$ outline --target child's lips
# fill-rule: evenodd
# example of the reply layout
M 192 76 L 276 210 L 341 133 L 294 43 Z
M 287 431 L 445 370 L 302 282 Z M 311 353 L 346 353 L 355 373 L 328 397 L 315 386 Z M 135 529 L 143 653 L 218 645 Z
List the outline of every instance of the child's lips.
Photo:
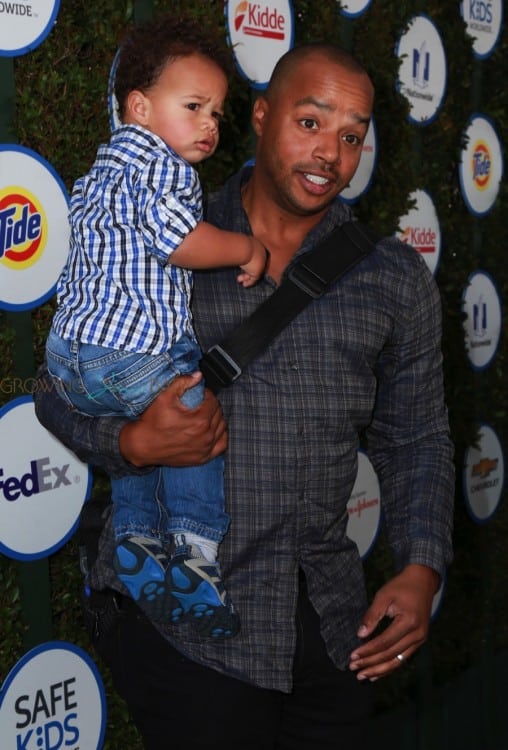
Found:
M 214 144 L 213 140 L 201 140 L 203 141 L 198 141 L 196 145 L 198 149 L 206 153 L 210 153 L 213 150 Z

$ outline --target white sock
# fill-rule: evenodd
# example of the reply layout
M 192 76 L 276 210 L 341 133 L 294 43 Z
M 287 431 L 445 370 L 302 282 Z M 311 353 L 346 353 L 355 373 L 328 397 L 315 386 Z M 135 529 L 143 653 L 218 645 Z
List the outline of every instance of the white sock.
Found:
M 212 563 L 216 561 L 218 547 L 218 543 L 213 541 L 185 531 L 185 537 L 186 543 L 197 547 L 207 561 Z

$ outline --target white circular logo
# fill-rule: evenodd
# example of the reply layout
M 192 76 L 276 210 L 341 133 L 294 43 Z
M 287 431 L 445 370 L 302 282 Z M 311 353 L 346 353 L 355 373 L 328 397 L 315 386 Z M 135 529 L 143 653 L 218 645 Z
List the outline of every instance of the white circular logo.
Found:
M 410 104 L 409 120 L 420 125 L 425 125 L 431 122 L 437 114 L 445 94 L 447 73 L 445 52 L 439 32 L 431 20 L 424 15 L 417 15 L 410 20 L 408 29 L 400 38 L 396 52 L 397 56 L 401 58 L 399 73 L 398 87 Z
M 0 734 L 3 748 L 13 750 L 98 750 L 102 748 L 105 731 L 106 703 L 104 687 L 96 666 L 87 654 L 76 646 L 69 643 L 53 641 L 37 647 L 25 654 L 7 676 L 0 692 Z
M 370 5 L 372 0 L 344 0 L 341 2 L 340 13 L 347 17 L 355 17 L 361 15 Z
M 108 108 L 110 124 L 110 128 L 112 132 L 116 130 L 122 124 L 119 111 L 118 101 L 114 92 L 116 71 L 118 65 L 120 50 L 118 50 L 114 58 L 110 71 L 108 82 Z
M 356 544 L 362 559 L 368 555 L 377 537 L 380 521 L 380 511 L 381 507 L 379 481 L 370 461 L 363 451 L 358 451 L 358 473 L 347 507 L 348 517 L 347 534 Z
M 443 578 L 441 582 L 440 586 L 433 598 L 431 610 L 431 619 L 432 623 L 436 619 L 441 607 L 444 595 L 445 585 L 445 578 Z
M 59 10 L 60 0 L 38 0 L 34 3 L 20 2 L 13 2 L 6 0 L 0 2 L 0 56 L 16 56 L 24 54 L 36 48 L 46 37 L 50 33 Z
M 348 202 L 354 203 L 361 195 L 368 191 L 371 183 L 377 158 L 377 135 L 374 121 L 371 119 L 364 143 L 362 147 L 362 153 L 358 167 L 352 179 L 349 184 L 340 194 L 341 198 Z
M 294 25 L 292 4 L 287 0 L 267 0 L 262 4 L 245 0 L 227 0 L 225 9 L 229 40 L 232 47 L 238 69 L 254 88 L 265 89 L 275 65 L 281 56 L 293 47 Z
M 24 396 L 11 402 L 0 411 L 0 443 L 3 447 L 0 459 L 0 551 L 10 557 L 23 560 L 39 559 L 47 556 L 63 545 L 75 530 L 83 503 L 88 496 L 91 484 L 91 473 L 87 465 L 80 461 L 47 431 L 36 419 L 32 397 Z
M 503 158 L 501 145 L 493 125 L 484 115 L 474 114 L 470 120 L 465 133 L 466 142 L 459 165 L 459 175 L 462 194 L 469 211 L 474 215 L 483 216 L 492 209 L 498 194 L 503 172 Z
M 483 523 L 491 519 L 499 506 L 504 484 L 504 458 L 500 442 L 494 430 L 489 426 L 485 424 L 480 427 L 479 447 L 469 447 L 466 452 L 464 463 L 464 483 L 465 499 L 469 513 L 476 522 Z
M 467 26 L 467 32 L 473 39 L 473 52 L 479 59 L 488 57 L 493 51 L 498 42 L 502 26 L 502 19 L 503 15 L 502 0 L 464 0 L 461 4 L 461 14 Z
M 69 229 L 68 214 L 68 197 L 63 184 L 51 166 L 35 153 L 21 146 L 0 146 L 0 308 L 16 311 L 24 310 L 39 306 L 52 295 L 68 254 Z
M 437 267 L 441 251 L 441 235 L 439 223 L 434 205 L 428 193 L 422 190 L 417 190 L 410 194 L 410 198 L 415 201 L 415 206 L 404 216 L 399 221 L 400 230 L 396 235 L 401 241 L 411 246 L 421 254 L 430 270 L 434 274 Z
M 500 298 L 493 281 L 489 275 L 482 271 L 476 271 L 469 277 L 468 284 L 463 295 L 463 310 L 466 314 L 464 325 L 467 354 L 474 369 L 482 370 L 490 365 L 496 353 L 500 337 L 502 317 Z

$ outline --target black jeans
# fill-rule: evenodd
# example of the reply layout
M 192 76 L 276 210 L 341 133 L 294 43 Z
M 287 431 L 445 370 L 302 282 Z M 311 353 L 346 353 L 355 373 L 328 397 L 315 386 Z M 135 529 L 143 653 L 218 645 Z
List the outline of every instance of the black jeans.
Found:
M 115 688 L 125 700 L 147 750 L 289 750 L 369 750 L 369 719 L 372 707 L 372 687 L 370 683 L 357 681 L 353 673 L 337 670 L 330 661 L 319 632 L 319 619 L 310 604 L 304 584 L 300 591 L 297 615 L 298 639 L 294 670 L 294 690 L 289 694 L 257 687 L 197 664 L 182 655 L 165 641 L 128 598 L 120 598 L 120 615 L 111 629 L 102 636 L 94 638 L 97 651 L 110 667 Z

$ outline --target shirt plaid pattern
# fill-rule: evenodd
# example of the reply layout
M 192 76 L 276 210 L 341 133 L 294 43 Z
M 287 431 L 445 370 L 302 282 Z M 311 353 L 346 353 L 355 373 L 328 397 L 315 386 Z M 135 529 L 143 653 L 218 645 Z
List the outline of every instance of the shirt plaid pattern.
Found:
M 321 619 L 321 630 L 330 656 L 338 668 L 346 668 L 350 652 L 357 644 L 356 632 L 367 605 L 362 564 L 355 544 L 346 536 L 347 504 L 356 476 L 360 436 L 380 479 L 384 522 L 397 569 L 411 562 L 430 566 L 442 574 L 450 561 L 454 475 L 441 372 L 439 292 L 421 256 L 393 238 L 385 240 L 321 299 L 312 302 L 246 370 L 236 382 L 219 394 L 229 425 L 229 447 L 226 457 L 226 502 L 233 521 L 219 552 L 225 582 L 243 622 L 239 636 L 217 644 L 180 629 L 162 628 L 161 632 L 183 653 L 198 662 L 263 687 L 290 691 L 296 639 L 295 615 L 300 567 L 306 574 L 310 598 Z M 269 278 L 246 290 L 236 283 L 234 270 L 196 273 L 193 308 L 198 336 L 203 348 L 218 342 L 273 292 L 274 284 Z M 226 230 L 251 231 L 241 203 L 240 182 L 250 173 L 246 170 L 229 181 L 210 201 L 206 218 Z M 350 210 L 338 200 L 307 237 L 298 255 L 308 251 L 335 227 L 350 218 Z M 107 524 L 101 540 L 101 551 L 91 579 L 94 588 L 118 587 L 111 569 L 112 541 Z M 113 446 L 97 458 L 107 470 L 123 471 L 117 450 Z M 76 449 L 69 418 L 62 428 L 61 409 L 57 433 L 64 429 Z
M 173 151 L 157 136 L 138 126 L 125 125 L 114 132 L 109 143 L 99 146 L 95 163 L 89 173 L 78 180 L 73 189 L 70 206 L 71 236 L 69 258 L 57 286 L 58 306 L 53 323 L 54 330 L 63 338 L 127 351 L 157 354 L 168 350 L 183 334 L 193 335 L 189 307 L 192 279 L 191 271 L 172 265 L 169 261 L 172 253 L 202 218 L 202 197 L 200 184 L 194 169 Z

